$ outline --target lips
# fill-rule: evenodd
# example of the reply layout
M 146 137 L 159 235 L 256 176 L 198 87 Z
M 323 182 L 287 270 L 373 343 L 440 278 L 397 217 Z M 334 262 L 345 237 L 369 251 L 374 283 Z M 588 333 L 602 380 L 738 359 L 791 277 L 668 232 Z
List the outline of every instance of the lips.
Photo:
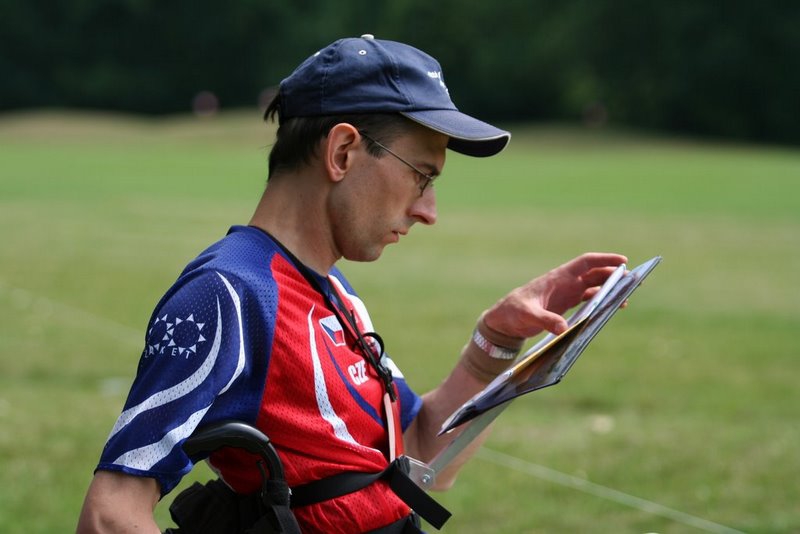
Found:
M 407 235 L 408 231 L 409 230 L 395 230 L 391 231 L 392 238 L 392 242 L 396 242 L 395 243 L 399 242 L 401 236 L 403 236 Z

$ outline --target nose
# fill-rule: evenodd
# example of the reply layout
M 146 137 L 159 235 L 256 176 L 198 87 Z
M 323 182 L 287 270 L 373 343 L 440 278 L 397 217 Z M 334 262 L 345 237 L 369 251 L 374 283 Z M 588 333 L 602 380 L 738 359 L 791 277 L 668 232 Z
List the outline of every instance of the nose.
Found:
M 436 197 L 435 191 L 433 187 L 427 187 L 421 196 L 416 198 L 410 209 L 410 216 L 422 223 L 428 225 L 433 225 L 437 220 Z

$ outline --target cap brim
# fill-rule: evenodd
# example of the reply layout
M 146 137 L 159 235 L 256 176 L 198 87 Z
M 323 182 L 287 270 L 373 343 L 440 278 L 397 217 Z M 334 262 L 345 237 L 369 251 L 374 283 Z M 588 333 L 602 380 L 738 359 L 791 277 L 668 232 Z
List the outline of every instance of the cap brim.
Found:
M 486 157 L 494 155 L 505 149 L 512 134 L 456 110 L 423 110 L 421 111 L 403 111 L 401 114 L 414 121 L 433 130 L 449 136 L 448 148 L 463 154 L 476 157 Z

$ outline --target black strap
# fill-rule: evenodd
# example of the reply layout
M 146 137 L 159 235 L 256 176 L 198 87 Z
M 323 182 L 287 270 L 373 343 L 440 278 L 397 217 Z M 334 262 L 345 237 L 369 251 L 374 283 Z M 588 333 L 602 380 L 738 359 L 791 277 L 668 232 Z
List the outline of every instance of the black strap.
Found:
M 269 479 L 264 481 L 261 497 L 265 512 L 247 533 L 250 534 L 261 534 L 275 531 L 287 534 L 300 534 L 300 528 L 290 508 L 290 489 L 285 479 Z
M 420 528 L 418 517 L 415 514 L 411 514 L 387 525 L 370 531 L 367 534 L 425 534 Z
M 381 472 L 373 473 L 346 472 L 291 488 L 291 507 L 297 507 L 311 505 L 355 492 L 369 485 L 385 476 L 386 470 Z
M 215 534 L 219 533 L 262 534 L 300 534 L 301 530 L 288 504 L 289 489 L 284 480 L 279 481 L 271 480 L 266 481 L 266 494 L 255 493 L 246 495 L 237 494 L 220 479 L 208 481 L 205 485 L 196 482 L 177 496 L 169 509 L 178 529 L 168 529 L 167 534 Z
M 451 513 L 437 502 L 408 477 L 408 458 L 400 456 L 383 471 L 376 473 L 359 473 L 349 472 L 343 473 L 292 488 L 291 507 L 304 506 L 328 500 L 357 491 L 380 479 L 386 480 L 394 493 L 420 516 L 435 528 L 440 529 L 450 517 Z

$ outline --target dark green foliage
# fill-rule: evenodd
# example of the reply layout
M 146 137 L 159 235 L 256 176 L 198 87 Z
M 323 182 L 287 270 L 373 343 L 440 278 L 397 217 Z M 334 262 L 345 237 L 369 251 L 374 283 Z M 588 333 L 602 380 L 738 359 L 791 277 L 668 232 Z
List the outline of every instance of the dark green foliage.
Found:
M 606 121 L 643 128 L 789 143 L 800 143 L 800 3 L 789 1 L 752 2 L 748 0 L 647 2 L 639 0 L 507 0 L 499 3 L 482 0 L 400 0 L 382 4 L 360 0 L 327 3 L 320 0 L 213 2 L 209 0 L 95 0 L 5 2 L 0 5 L 0 110 L 44 106 L 62 106 L 158 113 L 187 111 L 199 90 L 213 91 L 224 108 L 255 105 L 262 91 L 279 83 L 301 60 L 334 39 L 370 32 L 380 37 L 408 42 L 440 58 L 456 104 L 487 119 L 506 121 L 582 119 L 599 125 Z

